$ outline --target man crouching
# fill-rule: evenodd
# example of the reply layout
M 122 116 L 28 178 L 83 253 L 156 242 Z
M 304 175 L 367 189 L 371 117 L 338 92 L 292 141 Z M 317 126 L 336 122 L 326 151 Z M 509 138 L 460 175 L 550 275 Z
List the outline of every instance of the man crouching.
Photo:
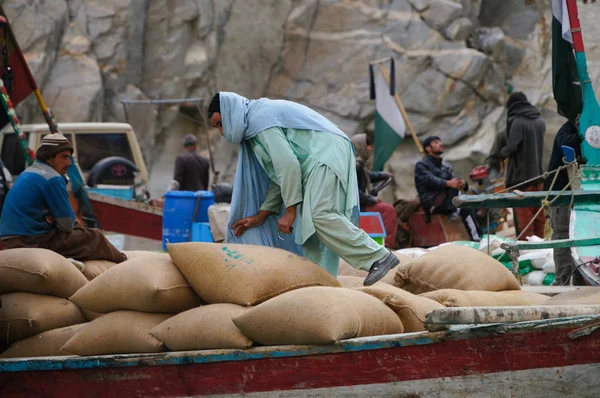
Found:
M 44 137 L 36 153 L 36 161 L 19 176 L 6 198 L 0 223 L 0 236 L 6 249 L 17 248 L 42 248 L 51 250 L 66 257 L 80 261 L 95 260 L 108 260 L 118 263 L 125 261 L 127 257 L 114 247 L 98 229 L 85 228 L 78 223 L 68 195 L 66 174 L 71 162 L 73 147 L 66 137 L 61 134 L 51 134 Z

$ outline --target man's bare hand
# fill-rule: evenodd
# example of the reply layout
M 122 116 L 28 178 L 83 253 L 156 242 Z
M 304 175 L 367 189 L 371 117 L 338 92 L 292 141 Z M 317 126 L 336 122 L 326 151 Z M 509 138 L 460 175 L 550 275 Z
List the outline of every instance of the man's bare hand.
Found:
M 257 227 L 263 224 L 266 219 L 270 213 L 266 211 L 259 211 L 256 215 L 244 218 L 232 224 L 231 229 L 233 230 L 236 237 L 240 237 L 249 229 Z
M 292 226 L 295 220 L 296 216 L 296 206 L 291 206 L 286 209 L 284 214 L 278 221 L 278 231 L 287 234 L 291 234 L 293 230 Z
M 461 180 L 457 178 L 453 178 L 452 180 L 448 180 L 446 183 L 446 185 L 447 187 L 456 189 L 460 189 Z M 464 180 L 462 183 L 464 184 Z

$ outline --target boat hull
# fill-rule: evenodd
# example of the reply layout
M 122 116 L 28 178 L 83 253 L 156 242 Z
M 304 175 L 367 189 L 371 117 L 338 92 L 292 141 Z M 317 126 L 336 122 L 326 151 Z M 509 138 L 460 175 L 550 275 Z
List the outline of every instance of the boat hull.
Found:
M 98 224 L 102 230 L 115 232 L 159 241 L 162 240 L 162 209 L 150 206 L 144 203 L 141 203 L 130 200 L 119 199 L 97 194 L 89 193 L 89 200 L 97 220 Z
M 0 361 L 0 396 L 7 398 L 28 396 L 65 397 L 93 396 L 98 397 L 179 397 L 246 394 L 259 397 L 284 396 L 390 396 L 409 397 L 432 396 L 457 397 L 478 396 L 541 396 L 600 396 L 600 333 L 594 333 L 589 323 L 599 321 L 595 318 L 579 324 L 569 321 L 529 322 L 523 327 L 497 325 L 455 332 L 422 333 L 349 340 L 333 346 L 297 346 L 265 347 L 239 351 L 235 350 L 203 351 L 130 356 L 79 357 Z M 570 333 L 588 328 L 590 333 Z

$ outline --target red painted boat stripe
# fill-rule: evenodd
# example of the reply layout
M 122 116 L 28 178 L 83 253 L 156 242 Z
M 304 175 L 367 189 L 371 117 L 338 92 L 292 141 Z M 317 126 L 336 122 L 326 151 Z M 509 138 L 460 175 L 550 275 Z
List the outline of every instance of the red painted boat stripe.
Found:
M 421 346 L 401 347 L 357 352 L 282 358 L 180 365 L 168 365 L 118 368 L 13 372 L 0 373 L 0 394 L 3 398 L 27 396 L 68 397 L 93 396 L 103 397 L 146 396 L 172 397 L 211 394 L 229 394 L 299 389 L 308 389 L 406 381 L 551 367 L 557 367 L 581 364 L 600 363 L 600 336 L 596 334 L 572 341 L 567 335 L 568 330 L 549 331 L 495 336 L 452 341 Z

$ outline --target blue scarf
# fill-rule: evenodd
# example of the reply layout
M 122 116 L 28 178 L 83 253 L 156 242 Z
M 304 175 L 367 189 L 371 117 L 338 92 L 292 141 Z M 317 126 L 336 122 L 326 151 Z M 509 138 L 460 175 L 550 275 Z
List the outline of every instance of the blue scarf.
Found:
M 220 92 L 220 106 L 224 137 L 229 142 L 241 145 L 233 188 L 231 207 L 226 242 L 267 246 L 279 248 L 301 254 L 301 249 L 295 242 L 294 235 L 281 235 L 285 240 L 278 239 L 277 217 L 268 217 L 262 227 L 249 229 L 240 237 L 236 237 L 231 229 L 231 225 L 239 220 L 256 214 L 264 201 L 270 180 L 268 176 L 253 153 L 249 140 L 263 131 L 273 127 L 300 129 L 326 132 L 338 135 L 346 139 L 349 139 L 337 126 L 325 117 L 303 105 L 283 100 L 271 100 L 264 98 L 257 100 L 250 100 L 234 93 Z M 286 209 L 282 206 L 281 214 Z

